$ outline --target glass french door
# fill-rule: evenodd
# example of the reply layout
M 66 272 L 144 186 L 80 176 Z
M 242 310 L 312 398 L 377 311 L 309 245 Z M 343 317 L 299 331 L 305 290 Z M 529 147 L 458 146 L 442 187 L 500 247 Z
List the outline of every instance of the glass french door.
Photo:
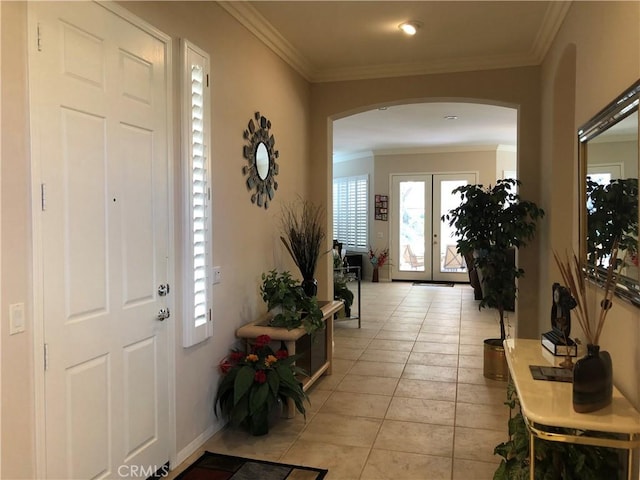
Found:
M 391 266 L 391 279 L 396 280 L 467 282 L 468 278 L 466 266 L 463 259 L 456 251 L 456 243 L 457 239 L 448 223 L 441 221 L 441 216 L 459 205 L 461 196 L 451 193 L 456 187 L 476 182 L 476 173 L 455 173 L 451 174 L 425 174 L 391 175 L 391 239 L 390 246 L 393 262 Z

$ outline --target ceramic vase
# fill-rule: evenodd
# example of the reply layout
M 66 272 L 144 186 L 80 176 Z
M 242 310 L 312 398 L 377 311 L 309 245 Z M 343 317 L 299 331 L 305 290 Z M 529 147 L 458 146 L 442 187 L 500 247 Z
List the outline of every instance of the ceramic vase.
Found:
M 586 413 L 595 411 L 603 408 L 607 406 L 611 403 L 613 386 L 612 381 L 612 364 L 610 354 L 605 351 L 600 351 L 599 345 L 587 344 L 587 355 L 576 361 L 573 371 L 573 407 L 576 412 L 581 413 Z
M 373 269 L 372 282 L 379 282 L 379 268 L 376 266 L 374 266 Z

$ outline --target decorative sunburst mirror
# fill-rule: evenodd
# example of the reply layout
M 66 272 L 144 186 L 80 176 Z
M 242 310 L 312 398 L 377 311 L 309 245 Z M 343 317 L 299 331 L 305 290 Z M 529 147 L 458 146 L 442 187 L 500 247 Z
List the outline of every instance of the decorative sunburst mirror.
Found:
M 248 127 L 242 135 L 247 142 L 243 149 L 243 155 L 248 163 L 243 169 L 243 174 L 247 176 L 246 185 L 251 194 L 251 201 L 259 207 L 267 208 L 272 200 L 278 187 L 278 183 L 274 178 L 278 173 L 279 168 L 276 160 L 279 156 L 279 152 L 275 148 L 275 138 L 270 132 L 271 122 L 257 111 L 253 118 L 249 120 Z

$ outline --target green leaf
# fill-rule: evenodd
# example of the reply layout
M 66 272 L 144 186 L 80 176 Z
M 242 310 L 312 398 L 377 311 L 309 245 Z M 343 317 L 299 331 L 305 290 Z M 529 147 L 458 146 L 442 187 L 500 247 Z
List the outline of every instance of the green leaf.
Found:
M 267 382 L 271 391 L 274 396 L 278 394 L 280 382 L 280 380 L 279 376 L 276 371 L 270 369 L 267 373 Z
M 252 415 L 256 413 L 262 409 L 266 408 L 266 404 L 269 391 L 269 386 L 267 382 L 266 382 L 250 390 L 249 401 L 249 414 Z
M 238 404 L 241 398 L 245 396 L 249 390 L 254 381 L 255 371 L 252 367 L 245 365 L 239 369 L 234 382 L 234 405 Z

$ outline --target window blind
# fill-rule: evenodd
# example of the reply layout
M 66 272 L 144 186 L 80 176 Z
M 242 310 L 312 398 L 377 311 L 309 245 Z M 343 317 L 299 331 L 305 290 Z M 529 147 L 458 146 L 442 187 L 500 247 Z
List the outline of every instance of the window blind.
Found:
M 336 178 L 333 182 L 333 222 L 334 238 L 343 243 L 343 249 L 366 251 L 368 244 L 368 175 L 350 177 Z

